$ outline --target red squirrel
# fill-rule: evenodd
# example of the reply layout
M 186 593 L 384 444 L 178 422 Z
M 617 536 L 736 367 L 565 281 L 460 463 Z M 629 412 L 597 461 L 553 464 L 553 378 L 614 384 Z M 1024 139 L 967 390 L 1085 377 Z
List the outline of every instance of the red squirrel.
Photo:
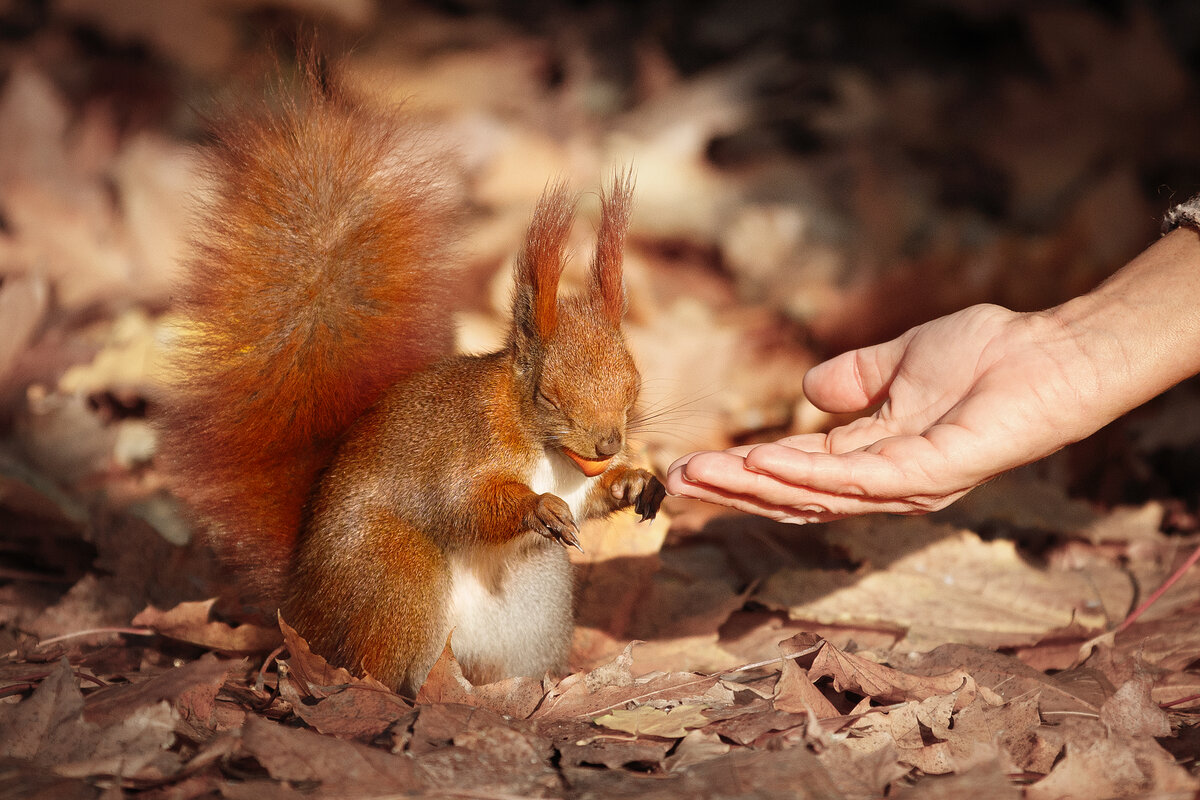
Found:
M 208 151 L 213 190 L 202 215 L 196 248 L 176 297 L 181 319 L 177 382 L 164 402 L 162 451 L 219 555 L 326 659 L 412 695 L 449 640 L 468 678 L 478 683 L 513 675 L 540 675 L 564 667 L 573 627 L 571 572 L 564 547 L 578 544 L 578 523 L 631 505 L 644 520 L 654 517 L 666 491 L 656 476 L 631 464 L 628 436 L 641 381 L 620 329 L 626 304 L 621 260 L 631 204 L 631 179 L 622 175 L 605 194 L 587 290 L 560 300 L 557 291 L 574 209 L 563 186 L 549 187 L 538 203 L 516 263 L 511 330 L 502 349 L 483 356 L 453 355 L 451 264 L 460 204 L 425 132 L 397 111 L 382 111 L 355 100 L 334 82 L 310 77 L 306 93 L 219 123 Z

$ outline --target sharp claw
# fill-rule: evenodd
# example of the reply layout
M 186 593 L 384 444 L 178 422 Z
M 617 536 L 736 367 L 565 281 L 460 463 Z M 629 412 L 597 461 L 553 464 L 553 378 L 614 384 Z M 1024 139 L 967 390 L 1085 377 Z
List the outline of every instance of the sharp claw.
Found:
M 561 542 L 566 546 L 573 546 L 583 554 L 583 549 L 580 544 L 578 539 L 574 532 L 569 529 L 564 529 L 559 534 Z

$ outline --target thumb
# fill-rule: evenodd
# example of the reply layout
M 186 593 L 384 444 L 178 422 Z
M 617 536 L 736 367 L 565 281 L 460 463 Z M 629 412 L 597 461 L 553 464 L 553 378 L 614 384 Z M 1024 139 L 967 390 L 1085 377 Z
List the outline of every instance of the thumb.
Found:
M 911 331 L 898 338 L 885 343 L 847 352 L 814 366 L 806 374 L 803 380 L 803 389 L 809 400 L 820 409 L 833 413 L 847 413 L 865 410 L 880 401 L 891 384 L 911 337 Z

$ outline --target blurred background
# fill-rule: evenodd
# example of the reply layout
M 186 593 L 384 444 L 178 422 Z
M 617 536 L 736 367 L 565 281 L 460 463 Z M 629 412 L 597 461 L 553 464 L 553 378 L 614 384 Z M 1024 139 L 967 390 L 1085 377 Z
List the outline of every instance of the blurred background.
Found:
M 934 316 L 984 300 L 1026 310 L 1048 307 L 1096 284 L 1157 237 L 1162 211 L 1200 190 L 1200 6 L 1191 0 L 907 0 L 885 4 L 759 0 L 692 2 L 387 2 L 377 0 L 0 0 L 0 476 L 0 504 L 10 541 L 41 520 L 3 563 L 10 578 L 53 562 L 70 587 L 93 556 L 45 554 L 53 524 L 119 532 L 130 514 L 174 542 L 188 537 L 154 468 L 153 416 L 161 346 L 168 340 L 172 279 L 193 235 L 189 208 L 201 186 L 194 147 L 204 141 L 204 117 L 232 98 L 260 95 L 306 35 L 342 61 L 349 83 L 380 103 L 401 102 L 433 122 L 461 156 L 450 168 L 461 177 L 471 214 L 463 262 L 466 289 L 459 321 L 463 349 L 482 350 L 497 343 L 505 325 L 511 261 L 536 198 L 549 179 L 564 176 L 581 195 L 572 280 L 578 280 L 596 216 L 596 188 L 625 164 L 637 171 L 637 200 L 625 270 L 632 299 L 627 333 L 646 379 L 645 401 L 660 417 L 641 444 L 659 469 L 684 452 L 820 429 L 832 421 L 804 401 L 799 383 L 807 367 L 842 350 L 883 340 Z M 1192 386 L 1157 402 L 1153 417 L 1128 419 L 1062 457 L 1056 475 L 1066 491 L 1102 505 L 1164 499 L 1168 528 L 1195 530 L 1200 421 Z M 32 619 L 30 590 L 5 583 L 6 622 Z

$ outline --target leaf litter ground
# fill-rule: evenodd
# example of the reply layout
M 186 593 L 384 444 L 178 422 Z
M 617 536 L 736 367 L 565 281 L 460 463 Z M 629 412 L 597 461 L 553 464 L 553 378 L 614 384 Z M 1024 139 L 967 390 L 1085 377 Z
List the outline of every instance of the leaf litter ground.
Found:
M 188 535 L 153 464 L 154 351 L 166 336 L 172 270 L 187 241 L 187 198 L 197 192 L 195 109 L 268 69 L 270 15 L 247 16 L 236 4 L 187 3 L 162 16 L 107 0 L 75 0 L 56 12 L 19 0 L 0 5 L 0 426 L 0 797 L 369 797 L 1194 798 L 1200 769 L 1200 576 L 1194 568 L 1126 628 L 1120 624 L 1200 544 L 1200 402 L 1192 384 L 1036 468 L 996 481 L 930 519 L 864 519 L 799 530 L 675 501 L 649 528 L 623 517 L 587 528 L 576 564 L 578 624 L 569 674 L 470 686 L 448 649 L 415 699 L 327 665 L 281 620 L 251 619 L 228 594 L 232 581 Z M 1017 7 L 983 16 L 971 0 L 930 3 L 901 4 L 921 36 L 905 36 L 890 12 L 749 0 L 735 16 L 702 4 L 668 26 L 625 9 L 560 10 L 547 20 L 427 6 L 281 0 L 271 5 L 300 19 L 323 6 L 329 43 L 345 38 L 349 78 L 431 108 L 464 151 L 474 226 L 461 324 L 464 348 L 491 348 L 503 323 L 508 262 L 547 175 L 570 175 L 576 187 L 598 186 L 600 169 L 631 161 L 639 167 L 638 202 L 626 267 L 632 297 L 627 329 L 663 429 L 645 433 L 647 456 L 660 469 L 680 452 L 815 430 L 835 422 L 803 401 L 799 376 L 817 359 L 896 335 L 911 325 L 979 300 L 1040 309 L 1090 287 L 1147 244 L 1172 196 L 1195 192 L 1196 61 L 1200 26 L 1187 15 L 1132 2 Z
M 1049 492 L 1036 520 L 1018 519 L 1011 538 L 982 537 L 970 529 L 1009 524 L 1006 502 L 1023 508 L 1025 475 L 1002 479 L 944 518 L 872 518 L 798 530 L 676 503 L 671 532 L 652 569 L 625 572 L 636 613 L 618 614 L 589 598 L 595 584 L 611 588 L 621 559 L 580 560 L 578 670 L 564 676 L 522 677 L 476 687 L 465 680 L 448 646 L 416 698 L 402 698 L 375 681 L 329 666 L 285 622 L 236 622 L 212 599 L 146 607 L 121 626 L 42 640 L 7 628 L 0 670 L 0 747 L 7 797 L 94 797 L 121 792 L 149 796 L 225 796 L 700 797 L 956 797 L 1191 797 L 1196 791 L 1197 635 L 1187 621 L 1200 609 L 1200 577 L 1190 572 L 1135 624 L 1107 638 L 1128 609 L 1186 555 L 1195 537 L 1166 537 L 1149 525 L 1161 507 L 1082 515 L 1079 503 Z M 172 570 L 203 575 L 204 551 L 189 545 L 151 577 L 142 562 L 86 575 L 126 585 L 125 597 L 160 593 Z M 41 613 L 42 620 L 68 620 L 97 601 L 96 588 L 76 593 L 86 576 Z M 626 537 L 634 522 L 623 517 L 587 530 L 598 551 L 607 539 Z M 80 617 L 92 623 L 120 617 L 124 604 L 116 602 Z M 9 479 L 6 497 L 36 497 L 37 490 Z M 757 557 L 766 540 L 779 552 L 772 562 Z M 1072 530 L 1050 534 L 1046 524 L 1068 521 Z

